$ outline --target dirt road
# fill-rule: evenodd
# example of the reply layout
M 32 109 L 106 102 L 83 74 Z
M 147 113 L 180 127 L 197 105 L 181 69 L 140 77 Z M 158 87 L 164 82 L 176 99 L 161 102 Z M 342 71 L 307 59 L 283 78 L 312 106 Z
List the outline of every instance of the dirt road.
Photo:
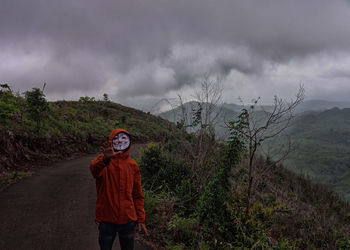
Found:
M 91 250 L 99 249 L 97 240 L 98 236 L 97 226 L 94 221 L 94 209 L 96 198 L 95 182 L 91 175 L 88 167 L 90 162 L 94 156 L 88 156 L 81 158 L 62 162 L 39 170 L 31 177 L 25 179 L 0 192 L 0 249 L 7 249 L 11 250 L 24 249 L 28 250 L 33 249 L 37 250 L 42 249 L 48 250 L 53 249 L 61 250 L 70 249 L 80 250 L 78 249 Z M 138 244 L 135 249 L 139 250 L 145 248 Z M 115 241 L 115 249 L 119 249 L 119 242 Z

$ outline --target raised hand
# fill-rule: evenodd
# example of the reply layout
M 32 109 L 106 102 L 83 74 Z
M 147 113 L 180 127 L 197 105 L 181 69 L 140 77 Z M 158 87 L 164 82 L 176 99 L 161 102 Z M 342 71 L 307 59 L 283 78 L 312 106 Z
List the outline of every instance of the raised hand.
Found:
M 110 144 L 107 140 L 101 147 L 102 150 L 105 158 L 107 160 L 113 158 L 114 158 L 118 155 L 122 153 L 122 151 L 115 152 L 112 147 L 111 142 Z

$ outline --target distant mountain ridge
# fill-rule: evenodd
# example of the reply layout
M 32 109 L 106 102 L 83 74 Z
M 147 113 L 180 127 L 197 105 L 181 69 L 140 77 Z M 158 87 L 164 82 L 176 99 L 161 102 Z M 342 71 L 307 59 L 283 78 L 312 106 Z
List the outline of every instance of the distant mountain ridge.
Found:
M 305 174 L 310 177 L 313 181 L 327 185 L 331 187 L 344 197 L 346 200 L 350 201 L 350 108 L 339 109 L 338 107 L 324 111 L 306 112 L 296 118 L 294 124 L 286 133 L 297 142 L 298 147 L 285 162 L 284 165 L 292 171 Z
M 310 111 L 322 111 L 331 109 L 336 107 L 337 108 L 342 109 L 346 108 L 350 108 L 350 102 L 341 102 L 335 101 L 315 100 L 307 100 L 309 101 L 305 101 L 298 106 L 300 107 L 297 107 L 297 111 L 299 112 Z
M 296 108 L 296 112 L 315 111 L 322 111 L 331 109 L 336 107 L 337 108 L 342 109 L 346 108 L 350 108 L 350 102 L 338 101 L 337 101 L 315 100 L 317 99 L 313 100 L 307 100 L 303 102 Z M 250 106 L 248 105 L 250 104 L 246 105 L 231 103 L 226 103 L 226 102 L 222 104 L 222 107 L 236 112 L 240 112 L 244 106 Z M 269 111 L 274 107 L 271 105 L 257 105 L 255 110 L 260 110 L 264 109 L 265 111 Z M 183 104 L 186 108 L 187 106 L 196 107 L 196 102 L 194 101 L 190 101 Z M 162 112 L 153 112 L 163 117 L 163 115 L 169 112 L 173 112 L 173 109 Z M 160 103 L 166 102 L 162 99 L 159 103 L 162 104 Z
M 315 111 L 322 111 L 331 109 L 336 107 L 337 108 L 342 109 L 346 108 L 350 108 L 350 102 L 329 101 L 323 100 L 308 100 L 303 102 L 296 108 L 296 112 Z M 241 112 L 239 111 L 245 106 L 231 103 L 224 103 L 223 106 L 227 108 L 231 109 L 237 112 Z M 256 110 L 260 110 L 263 109 L 267 111 L 271 110 L 274 107 L 271 105 L 257 105 Z

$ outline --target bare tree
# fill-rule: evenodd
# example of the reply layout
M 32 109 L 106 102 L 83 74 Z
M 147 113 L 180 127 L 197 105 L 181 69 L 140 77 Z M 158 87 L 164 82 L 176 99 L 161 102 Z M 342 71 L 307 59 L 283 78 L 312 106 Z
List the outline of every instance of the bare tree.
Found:
M 207 166 L 210 160 L 215 158 L 215 149 L 217 145 L 214 128 L 218 121 L 219 116 L 221 112 L 222 93 L 223 89 L 220 79 L 217 77 L 213 77 L 208 74 L 204 74 L 200 79 L 199 88 L 194 91 L 192 102 L 188 103 L 184 103 L 184 99 L 179 95 L 179 105 L 177 109 L 177 113 L 180 117 L 178 124 L 187 130 L 187 131 L 196 135 L 196 144 L 189 144 L 184 141 L 184 146 L 192 159 L 191 173 L 192 173 L 194 179 L 198 180 L 199 185 L 198 189 L 200 190 L 215 172 L 215 169 L 205 169 Z
M 195 92 L 195 99 L 198 105 L 202 112 L 201 111 L 200 128 L 213 128 L 217 122 L 219 116 L 221 112 L 221 108 L 220 108 L 222 100 L 222 96 L 223 88 L 219 76 L 214 79 L 208 74 L 203 74 L 202 78 L 200 83 L 201 85 L 200 89 Z
M 246 205 L 246 213 L 248 214 L 250 209 L 251 197 L 256 176 L 257 167 L 254 163 L 257 151 L 262 148 L 263 143 L 279 135 L 289 127 L 291 126 L 292 119 L 294 118 L 294 113 L 295 109 L 303 100 L 305 91 L 303 86 L 300 86 L 295 98 L 288 102 L 275 96 L 274 98 L 274 102 L 270 110 L 267 110 L 261 106 L 261 110 L 257 112 L 256 107 L 259 99 L 253 100 L 253 104 L 248 107 L 250 108 L 243 108 L 237 120 L 229 123 L 226 125 L 245 141 L 247 145 L 247 151 L 249 163 L 248 168 L 248 187 Z M 274 159 L 274 163 L 266 166 L 265 165 L 261 172 L 266 172 L 275 164 L 284 160 L 291 152 L 292 148 L 290 140 L 289 139 L 285 150 L 280 150 L 278 159 Z
M 215 126 L 218 122 L 218 118 L 222 110 L 221 108 L 222 96 L 223 87 L 219 78 L 218 77 L 214 78 L 208 74 L 204 74 L 201 79 L 200 87 L 195 93 L 195 100 L 197 104 L 197 108 L 193 110 L 193 120 L 191 125 L 198 128 L 197 132 L 199 140 L 197 150 L 197 158 L 202 165 L 204 160 L 205 161 L 210 150 L 214 143 L 215 139 Z

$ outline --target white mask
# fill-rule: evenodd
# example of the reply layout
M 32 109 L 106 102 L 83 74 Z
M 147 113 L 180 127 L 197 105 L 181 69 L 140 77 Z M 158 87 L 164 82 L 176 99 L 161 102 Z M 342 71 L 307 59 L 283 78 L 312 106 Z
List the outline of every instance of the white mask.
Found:
M 112 141 L 113 149 L 116 151 L 122 151 L 128 148 L 129 148 L 130 144 L 130 139 L 129 135 L 123 132 L 121 132 L 116 135 L 115 136 Z

